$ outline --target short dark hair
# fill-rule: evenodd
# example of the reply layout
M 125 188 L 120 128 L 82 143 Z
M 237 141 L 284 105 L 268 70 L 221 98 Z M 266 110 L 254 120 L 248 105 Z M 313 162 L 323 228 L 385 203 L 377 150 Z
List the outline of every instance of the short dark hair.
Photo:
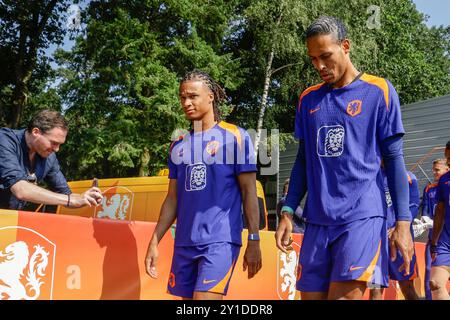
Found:
M 215 121 L 221 121 L 221 116 L 219 106 L 226 98 L 226 94 L 223 88 L 207 73 L 201 70 L 195 69 L 185 74 L 181 81 L 181 84 L 185 82 L 193 80 L 197 80 L 201 81 L 210 89 L 214 96 L 213 107 L 214 111 L 214 115 Z
M 59 128 L 68 131 L 68 122 L 59 112 L 51 110 L 42 110 L 36 114 L 28 124 L 27 131 L 31 133 L 32 129 L 37 127 L 43 134 L 55 128 Z
M 450 140 L 449 140 L 446 145 L 446 149 L 449 150 L 450 150 Z
M 341 42 L 347 38 L 347 29 L 345 25 L 342 21 L 335 17 L 331 16 L 320 16 L 307 28 L 306 33 L 306 38 L 313 37 L 319 35 L 326 35 L 330 34 L 334 37 L 337 42 Z

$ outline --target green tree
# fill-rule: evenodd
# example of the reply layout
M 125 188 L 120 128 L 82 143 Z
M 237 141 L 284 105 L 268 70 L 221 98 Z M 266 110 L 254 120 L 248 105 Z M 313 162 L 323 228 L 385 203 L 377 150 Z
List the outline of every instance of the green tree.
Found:
M 51 104 L 54 108 L 55 91 L 46 91 L 47 98 L 51 100 L 46 100 L 45 94 L 38 97 L 46 85 L 46 81 L 52 72 L 49 63 L 43 51 L 53 44 L 61 44 L 65 31 L 63 21 L 65 17 L 64 13 L 67 9 L 67 1 L 46 0 L 26 2 L 4 0 L 0 2 L 0 63 L 2 67 L 2 72 L 0 76 L 0 124 L 15 128 L 23 123 L 23 117 L 28 118 L 30 114 L 34 112 L 33 103 L 42 103 L 45 99 L 45 104 Z
M 59 72 L 61 78 L 60 93 L 66 106 L 66 114 L 70 121 L 70 136 L 62 151 L 62 164 L 70 178 L 77 179 L 95 176 L 107 177 L 155 174 L 161 168 L 167 165 L 167 154 L 172 134 L 176 129 L 190 127 L 185 119 L 178 100 L 178 87 L 180 78 L 185 72 L 198 67 L 208 72 L 226 87 L 235 88 L 238 82 L 238 64 L 230 55 L 221 52 L 221 40 L 226 29 L 231 5 L 220 0 L 207 2 L 199 1 L 167 1 L 163 4 L 158 1 L 117 1 L 113 4 L 100 1 L 90 2 L 85 18 L 86 28 L 85 33 L 79 36 L 72 52 L 58 52 L 57 59 L 63 67 Z

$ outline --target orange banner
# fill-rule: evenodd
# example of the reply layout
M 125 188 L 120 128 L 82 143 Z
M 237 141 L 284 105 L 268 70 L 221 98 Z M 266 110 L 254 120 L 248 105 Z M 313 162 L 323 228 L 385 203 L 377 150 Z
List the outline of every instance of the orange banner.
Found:
M 90 218 L 85 217 L 0 210 L 0 298 L 5 299 L 45 299 L 175 299 L 166 290 L 173 250 L 173 228 L 162 240 L 159 246 L 160 257 L 158 261 L 159 278 L 154 280 L 145 273 L 144 261 L 148 243 L 156 224 L 142 221 L 126 221 Z M 273 232 L 261 231 L 261 242 L 263 261 L 263 269 L 250 281 L 242 269 L 242 261 L 246 243 L 247 234 L 245 230 L 243 234 L 244 245 L 229 287 L 227 299 L 236 299 L 287 300 L 300 298 L 299 292 L 295 290 L 296 269 L 303 235 L 294 234 L 293 250 L 287 256 L 276 249 Z M 423 279 L 424 261 L 423 254 L 424 244 L 416 243 L 421 278 Z M 385 297 L 390 299 L 401 298 L 396 289 L 386 290 Z M 416 282 L 422 287 L 420 279 Z

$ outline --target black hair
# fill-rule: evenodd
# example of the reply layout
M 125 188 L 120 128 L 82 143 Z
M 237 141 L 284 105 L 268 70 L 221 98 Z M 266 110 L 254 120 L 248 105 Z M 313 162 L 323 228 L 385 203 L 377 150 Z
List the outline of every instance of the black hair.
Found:
M 306 38 L 313 37 L 319 35 L 326 35 L 330 34 L 334 37 L 337 42 L 341 42 L 347 38 L 347 29 L 345 25 L 342 21 L 335 17 L 331 16 L 320 16 L 307 28 L 306 33 Z
M 28 123 L 27 130 L 30 134 L 33 128 L 38 128 L 43 134 L 55 128 L 59 128 L 68 131 L 68 122 L 59 112 L 51 110 L 42 110 L 33 117 L 32 120 Z
M 227 97 L 225 92 L 223 88 L 207 73 L 198 69 L 194 69 L 186 74 L 182 79 L 181 83 L 192 80 L 200 80 L 210 89 L 214 96 L 213 104 L 214 116 L 214 121 L 221 121 L 221 116 L 219 106 Z
M 446 145 L 446 149 L 449 150 L 450 150 L 450 140 L 449 140 Z

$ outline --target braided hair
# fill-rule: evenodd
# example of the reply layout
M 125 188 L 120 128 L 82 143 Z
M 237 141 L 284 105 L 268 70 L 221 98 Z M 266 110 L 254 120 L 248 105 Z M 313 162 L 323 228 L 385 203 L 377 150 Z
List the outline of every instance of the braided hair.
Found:
M 210 89 L 214 96 L 213 105 L 214 116 L 214 120 L 218 122 L 221 120 L 221 116 L 219 108 L 220 103 L 226 99 L 226 94 L 223 88 L 207 73 L 198 69 L 194 69 L 186 74 L 181 80 L 181 84 L 185 82 L 193 80 L 197 80 L 201 81 Z

